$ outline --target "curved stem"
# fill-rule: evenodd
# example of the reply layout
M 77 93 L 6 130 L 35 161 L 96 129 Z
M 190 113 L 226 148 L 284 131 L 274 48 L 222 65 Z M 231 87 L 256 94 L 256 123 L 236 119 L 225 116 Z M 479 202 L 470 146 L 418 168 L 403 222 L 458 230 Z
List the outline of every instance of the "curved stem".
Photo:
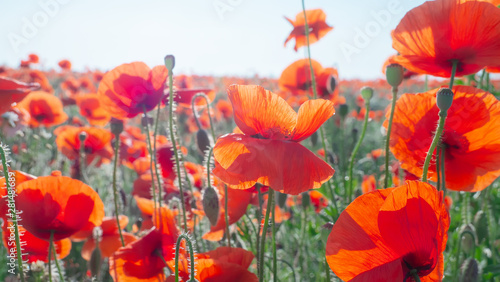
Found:
M 171 69 L 168 73 L 169 81 L 169 127 L 170 137 L 172 144 L 173 152 L 175 159 L 176 169 L 181 201 L 184 227 L 183 226 L 184 231 L 187 231 L 187 218 L 186 214 L 187 212 L 185 206 L 183 185 L 182 184 L 182 176 L 181 172 L 180 159 L 177 148 L 175 131 L 174 124 L 174 110 L 173 105 L 174 103 L 173 98 L 175 94 L 173 88 L 173 72 Z
M 178 282 L 179 280 L 179 251 L 181 243 L 183 239 L 185 240 L 188 246 L 190 257 L 190 280 L 192 281 L 196 281 L 195 278 L 195 262 L 194 251 L 192 243 L 189 237 L 185 234 L 182 234 L 178 237 L 175 249 L 175 281 Z
M 433 139 L 429 150 L 427 153 L 424 164 L 423 171 L 422 181 L 424 182 L 428 182 L 427 177 L 429 165 L 435 149 L 439 142 L 444 129 L 445 119 L 446 121 L 447 112 L 444 112 L 440 111 L 439 114 L 439 121 L 434 138 Z
M 207 95 L 203 93 L 197 93 L 192 99 L 191 104 L 193 113 L 198 129 L 202 129 L 201 124 L 199 121 L 197 112 L 195 106 L 195 102 L 198 97 L 201 97 L 205 99 L 207 107 L 207 111 L 209 118 L 210 127 L 213 140 L 215 141 L 215 133 L 211 116 L 210 111 L 210 104 L 209 99 Z
M 388 123 L 387 134 L 385 145 L 385 171 L 384 188 L 388 188 L 389 173 L 389 165 L 390 153 L 389 149 L 390 145 L 390 137 L 391 133 L 394 114 L 397 97 L 398 92 L 398 88 L 396 87 L 392 87 L 392 94 L 391 110 L 389 119 Z
M 115 143 L 113 173 L 113 179 L 112 183 L 113 193 L 113 197 L 115 212 L 115 216 L 117 224 L 118 231 L 120 236 L 122 247 L 125 246 L 124 240 L 122 232 L 122 229 L 120 225 L 119 215 L 118 202 L 117 181 L 117 171 L 119 155 L 120 140 L 119 135 L 118 133 L 115 137 Z
M 271 209 L 272 209 L 272 204 L 274 201 L 274 190 L 271 189 L 273 188 L 269 188 L 268 196 L 268 200 L 266 213 L 264 221 L 264 225 L 262 230 L 262 234 L 260 246 L 260 251 L 259 255 L 260 255 L 258 267 L 259 271 L 259 280 L 260 282 L 264 281 L 264 262 L 265 244 L 267 232 L 269 218 Z
M 361 135 L 356 144 L 351 155 L 349 167 L 349 198 L 348 196 L 349 204 L 352 200 L 353 188 L 353 174 L 354 160 L 357 153 L 361 145 L 365 135 L 368 123 L 369 114 L 370 106 L 370 100 L 366 100 L 365 103 L 366 109 L 363 126 L 362 130 Z
M 8 167 L 9 169 L 10 165 L 7 159 L 9 152 L 8 146 L 0 143 L 0 154 L 1 160 L 5 181 L 7 195 L 12 194 L 12 198 L 8 195 L 7 197 L 6 203 L 13 206 L 7 210 L 9 210 L 11 219 L 6 221 L 13 223 L 15 239 L 17 254 L 17 259 L 19 271 L 20 280 L 23 282 L 25 281 L 22 255 L 22 248 L 20 238 L 18 221 L 19 219 L 17 213 L 15 197 L 17 196 L 15 184 L 15 172 L 9 172 Z M 11 190 L 14 193 L 10 193 Z M 13 184 L 13 186 L 10 185 Z

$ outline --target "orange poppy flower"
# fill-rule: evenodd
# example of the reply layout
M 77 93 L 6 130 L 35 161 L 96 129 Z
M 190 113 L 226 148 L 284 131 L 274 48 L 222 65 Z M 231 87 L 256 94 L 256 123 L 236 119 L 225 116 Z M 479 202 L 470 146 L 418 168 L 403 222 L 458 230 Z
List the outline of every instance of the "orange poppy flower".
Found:
M 252 200 L 253 194 L 249 189 L 246 190 L 228 189 L 228 209 L 228 213 L 229 225 L 236 223 L 246 212 L 248 206 Z M 226 226 L 224 205 L 225 201 L 224 189 L 219 185 L 218 189 L 220 197 L 219 200 L 219 214 L 217 224 L 214 226 L 210 226 L 210 231 L 203 235 L 203 239 L 211 241 L 218 241 L 222 240 L 224 235 Z
M 37 83 L 26 83 L 22 82 L 6 77 L 0 76 L 0 115 L 9 110 L 12 104 L 19 102 L 25 98 L 30 92 L 39 88 L 41 86 Z
M 76 103 L 80 109 L 80 114 L 87 119 L 90 124 L 96 126 L 104 126 L 110 121 L 111 117 L 107 111 L 102 107 L 101 103 L 97 94 L 86 94 L 82 95 L 75 96 Z
M 41 88 L 41 90 L 51 93 L 54 91 L 53 88 L 45 74 L 39 70 L 32 70 L 29 72 L 29 76 L 31 80 L 31 82 L 39 83 Z
M 443 202 L 443 193 L 438 191 L 429 184 L 417 181 L 407 181 L 405 185 L 394 188 L 378 190 L 358 197 L 344 210 L 335 224 L 328 238 L 326 246 L 326 259 L 334 273 L 341 279 L 345 281 L 414 281 L 410 272 L 415 271 L 422 281 L 441 281 L 444 269 L 443 252 L 446 247 L 447 233 L 450 222 L 449 215 Z
M 32 180 L 23 182 L 17 186 L 18 196 L 17 201 L 18 209 L 23 211 L 23 226 L 30 232 L 37 237 L 45 240 L 49 240 L 51 232 L 54 232 L 54 240 L 60 240 L 69 237 L 81 229 L 90 224 L 97 226 L 100 225 L 104 216 L 104 206 L 98 194 L 90 187 L 78 180 L 63 176 L 45 176 Z
M 25 110 L 29 113 L 31 117 L 29 123 L 30 127 L 35 127 L 44 126 L 49 127 L 53 126 L 58 125 L 66 121 L 68 118 L 67 114 L 63 110 L 63 105 L 60 99 L 46 92 L 40 91 L 34 91 L 27 95 L 22 101 L 18 103 L 17 107 Z
M 29 232 L 21 226 L 18 226 L 21 241 L 26 242 L 23 246 L 23 260 L 28 261 L 30 263 L 39 261 L 48 262 L 48 258 L 49 242 L 38 238 Z M 56 252 L 58 255 L 58 259 L 62 259 L 68 256 L 70 252 L 72 244 L 70 239 L 66 238 L 59 241 L 55 241 L 54 245 Z M 11 254 L 12 247 L 15 240 L 13 229 L 9 228 L 9 223 L 4 223 L 3 228 L 3 243 L 9 255 Z
M 279 96 L 259 86 L 231 85 L 227 91 L 233 107 L 235 121 L 239 129 L 245 134 L 227 134 L 219 138 L 214 148 L 215 166 L 213 173 L 232 188 L 239 189 L 246 189 L 252 187 L 258 182 L 280 192 L 296 195 L 312 188 L 318 188 L 332 176 L 334 172 L 333 168 L 299 143 L 311 135 L 329 118 L 334 114 L 333 102 L 321 99 L 306 101 L 300 108 L 298 114 Z
M 492 94 L 470 86 L 456 86 L 452 88 L 455 94 L 453 103 L 448 113 L 442 138 L 444 148 L 446 187 L 453 190 L 474 192 L 482 190 L 492 183 L 500 174 L 500 141 L 496 134 L 500 129 L 500 103 Z M 422 169 L 426 155 L 432 141 L 438 118 L 439 109 L 436 104 L 436 95 L 438 88 L 424 93 L 416 94 L 403 94 L 397 102 L 395 110 L 390 143 L 390 148 L 395 157 L 401 162 L 401 167 L 411 173 L 421 177 L 423 173 Z M 436 157 L 435 152 L 428 171 L 428 177 L 433 181 L 437 181 L 436 167 L 435 163 Z M 383 125 L 387 127 L 387 120 Z
M 35 54 L 29 54 L 28 56 L 30 63 L 34 63 L 35 64 L 39 62 L 39 56 Z
M 168 71 L 165 66 L 157 66 L 151 69 L 144 62 L 134 62 L 127 64 L 123 64 L 106 73 L 100 83 L 98 90 L 98 94 L 101 100 L 103 107 L 108 110 L 110 115 L 118 119 L 132 118 L 144 112 L 144 110 L 149 111 L 155 108 L 159 103 L 162 98 Z
M 312 95 L 312 86 L 309 59 L 300 59 L 288 66 L 282 73 L 279 79 L 279 85 L 281 90 L 285 91 L 289 91 L 294 95 Z M 323 68 L 320 63 L 314 60 L 311 60 L 314 73 L 316 78 L 318 99 L 319 98 L 327 99 L 335 102 L 338 97 L 338 73 L 336 69 L 330 68 Z
M 101 257 L 109 257 L 122 246 L 117 224 L 116 219 L 113 215 L 113 217 L 104 217 L 101 227 L 102 231 L 102 236 L 99 242 L 99 248 L 101 252 Z M 81 254 L 84 259 L 88 261 L 90 260 L 92 253 L 96 247 L 95 240 L 92 235 L 92 229 L 86 230 L 87 237 L 86 241 L 82 247 Z M 131 243 L 137 239 L 134 235 L 126 232 L 122 232 L 123 237 L 126 246 Z M 128 223 L 128 217 L 123 215 L 119 215 L 120 225 L 121 228 L 125 228 Z
M 329 203 L 328 199 L 321 193 L 318 191 L 314 190 L 309 192 L 310 200 L 313 205 L 315 208 L 315 212 L 318 213 L 319 213 L 323 208 L 328 207 Z
M 257 276 L 247 270 L 254 258 L 254 256 L 252 252 L 239 248 L 223 247 L 218 247 L 217 249 L 203 253 L 195 254 L 195 273 L 195 280 L 202 282 L 216 281 L 219 282 L 231 282 L 235 281 L 246 282 L 251 282 L 258 281 Z M 185 253 L 180 256 L 179 265 L 179 281 L 189 281 L 189 263 Z M 167 262 L 171 269 L 175 269 L 175 261 L 173 260 Z M 169 282 L 175 281 L 175 276 L 169 276 L 166 281 Z
M 114 281 L 164 281 L 166 278 L 162 269 L 166 266 L 163 260 L 168 261 L 174 259 L 174 248 L 179 232 L 176 226 L 174 213 L 166 207 L 162 207 L 160 211 L 158 219 L 154 218 L 155 228 L 151 229 L 145 236 L 124 247 L 122 247 L 111 256 L 109 261 L 110 263 L 109 272 Z
M 99 158 L 96 164 L 97 167 L 104 163 L 109 163 L 113 155 L 113 150 L 111 146 L 111 141 L 113 138 L 113 134 L 105 129 L 90 127 L 80 127 L 67 126 L 55 131 L 57 135 L 56 142 L 58 148 L 69 160 L 79 160 L 81 143 L 80 134 L 86 133 L 86 138 L 83 145 L 87 164 L 91 164 L 96 158 Z
M 364 194 L 375 191 L 376 189 L 376 180 L 374 175 L 365 176 L 367 175 L 363 176 L 363 180 L 361 185 L 362 193 Z
M 500 19 L 500 9 L 486 2 L 465 0 L 441 0 L 437 1 L 429 1 L 411 10 L 405 15 L 392 34 L 393 46 L 400 54 L 395 60 L 410 71 L 429 74 L 442 77 L 450 77 L 451 73 L 453 60 L 458 61 L 456 75 L 461 76 L 475 73 L 488 65 L 500 65 Z
M 313 10 L 307 10 L 306 13 L 307 21 L 309 29 L 309 43 L 312 44 L 316 42 L 323 37 L 330 31 L 334 28 L 330 26 L 326 23 L 326 14 L 320 9 L 315 9 Z M 303 12 L 299 12 L 296 16 L 295 21 L 285 17 L 294 27 L 292 31 L 285 41 L 285 47 L 292 38 L 295 38 L 295 45 L 294 50 L 296 51 L 303 46 L 307 46 L 307 40 L 305 30 L 305 20 Z
M 231 119 L 233 114 L 233 109 L 232 111 L 231 103 L 226 100 L 222 99 L 221 99 L 217 102 L 216 107 L 216 109 L 220 112 L 225 119 Z
M 71 63 L 70 61 L 65 59 L 65 60 L 58 61 L 60 62 L 58 64 L 62 69 L 66 70 L 70 70 L 71 68 Z

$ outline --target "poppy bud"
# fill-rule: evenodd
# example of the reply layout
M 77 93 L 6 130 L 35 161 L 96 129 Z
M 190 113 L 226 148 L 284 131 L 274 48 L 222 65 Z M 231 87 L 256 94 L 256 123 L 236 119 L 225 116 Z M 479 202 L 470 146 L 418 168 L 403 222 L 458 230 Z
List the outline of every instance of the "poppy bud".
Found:
M 311 140 L 312 146 L 316 146 L 316 145 L 318 141 L 318 134 L 319 133 L 315 132 L 311 135 Z
M 387 81 L 392 87 L 396 87 L 396 88 L 402 83 L 404 76 L 404 70 L 402 66 L 398 64 L 391 64 L 386 67 L 386 77 Z
M 92 278 L 93 277 L 98 277 L 99 275 L 100 270 L 101 266 L 101 252 L 98 246 L 96 246 L 91 255 L 91 257 L 89 262 L 89 266 Z
M 310 206 L 310 201 L 311 203 L 310 197 L 308 192 L 305 192 L 300 195 L 302 195 L 301 202 L 303 208 L 306 209 Z
M 460 281 L 465 282 L 471 282 L 480 281 L 479 278 L 479 268 L 477 260 L 473 258 L 468 258 L 462 263 L 461 268 L 461 277 Z
M 123 188 L 120 188 L 119 191 L 120 196 L 124 207 L 128 206 L 127 205 L 127 200 L 126 193 Z
M 346 104 L 341 104 L 339 107 L 339 113 L 342 118 L 345 118 L 347 116 L 349 109 L 348 110 L 348 105 Z
M 447 112 L 450 107 L 451 107 L 453 100 L 454 93 L 453 93 L 451 89 L 447 88 L 442 88 L 438 90 L 436 99 L 438 108 L 443 112 Z
M 363 98 L 365 101 L 365 103 L 369 102 L 369 101 L 373 96 L 373 88 L 364 86 L 361 90 L 361 94 Z
M 479 243 L 481 243 L 487 237 L 488 233 L 488 220 L 486 214 L 481 210 L 479 210 L 476 214 L 474 218 L 473 224 L 476 229 L 477 238 Z
M 209 150 L 212 145 L 212 141 L 207 132 L 207 131 L 203 129 L 199 129 L 196 134 L 198 149 L 199 149 L 201 153 L 203 153 L 208 150 Z
M 280 208 L 284 208 L 286 203 L 287 198 L 287 194 L 279 192 L 277 192 L 277 201 L 278 205 Z
M 164 60 L 166 68 L 170 71 L 172 71 L 175 66 L 175 57 L 172 55 L 167 55 Z
M 110 128 L 112 133 L 116 136 L 117 136 L 122 133 L 124 128 L 123 121 L 115 118 L 112 118 L 110 121 Z
M 79 136 L 79 140 L 82 142 L 84 142 L 87 138 L 87 133 L 85 131 L 81 131 L 83 132 L 80 132 Z
M 204 211 L 210 222 L 212 226 L 216 226 L 219 216 L 219 197 L 217 192 L 214 188 L 213 186 L 208 186 L 204 191 L 202 197 L 202 202 Z
M 321 239 L 325 245 L 327 243 L 328 239 L 329 236 L 333 227 L 333 223 L 331 222 L 327 222 L 327 223 L 323 225 L 320 231 L 320 235 Z
M 334 76 L 329 76 L 328 78 L 326 87 L 329 94 L 331 94 L 335 91 L 337 82 Z
M 466 254 L 470 254 L 474 249 L 474 248 L 477 244 L 477 237 L 475 227 L 471 224 L 464 224 L 460 229 L 461 245 L 462 249 Z

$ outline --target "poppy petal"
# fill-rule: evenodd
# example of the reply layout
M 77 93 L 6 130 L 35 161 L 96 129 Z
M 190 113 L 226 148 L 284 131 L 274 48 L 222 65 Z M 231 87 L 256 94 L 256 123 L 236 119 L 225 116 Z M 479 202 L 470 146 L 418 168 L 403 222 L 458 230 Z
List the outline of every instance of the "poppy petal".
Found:
M 303 140 L 307 138 L 320 128 L 322 124 L 332 116 L 335 112 L 334 105 L 331 101 L 327 100 L 319 99 L 314 100 L 309 100 L 302 104 L 298 111 L 297 124 L 293 136 L 292 140 L 298 142 Z

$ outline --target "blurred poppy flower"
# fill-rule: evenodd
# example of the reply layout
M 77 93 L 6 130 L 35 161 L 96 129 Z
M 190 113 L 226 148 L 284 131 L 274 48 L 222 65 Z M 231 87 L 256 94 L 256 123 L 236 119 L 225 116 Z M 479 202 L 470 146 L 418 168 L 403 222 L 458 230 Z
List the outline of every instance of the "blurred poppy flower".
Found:
M 313 44 L 323 37 L 330 31 L 334 28 L 330 26 L 326 23 L 326 14 L 320 9 L 315 9 L 313 10 L 306 10 L 307 21 L 309 29 L 309 44 Z M 303 12 L 299 12 L 296 16 L 295 21 L 285 17 L 294 27 L 292 31 L 285 41 L 285 47 L 292 38 L 295 38 L 295 45 L 294 50 L 297 51 L 299 47 L 307 46 L 307 42 L 305 26 L 305 20 Z
M 55 241 L 67 238 L 86 226 L 92 224 L 96 226 L 100 225 L 104 216 L 104 206 L 98 194 L 90 187 L 78 180 L 63 176 L 43 176 L 33 180 L 27 181 L 17 185 L 18 196 L 17 201 L 18 209 L 23 211 L 23 226 L 30 232 L 37 237 L 45 240 L 49 240 L 51 232 L 54 232 L 54 239 Z
M 70 61 L 65 59 L 66 60 L 63 60 L 59 61 L 58 65 L 64 70 L 70 70 L 71 68 L 71 63 Z
M 132 118 L 145 111 L 149 111 L 155 108 L 159 103 L 162 98 L 168 71 L 165 66 L 157 66 L 151 69 L 144 62 L 135 62 L 127 64 L 123 64 L 106 73 L 100 83 L 98 90 L 98 94 L 104 107 L 112 117 L 119 119 Z
M 148 232 L 145 236 L 124 247 L 122 247 L 111 256 L 109 261 L 110 263 L 109 272 L 114 281 L 164 281 L 166 278 L 162 269 L 166 266 L 163 260 L 168 261 L 174 259 L 174 248 L 179 232 L 176 226 L 174 213 L 166 207 L 162 207 L 159 212 L 159 216 L 154 218 L 155 227 Z
M 500 140 L 497 133 L 500 132 L 500 103 L 492 94 L 470 86 L 453 86 L 454 100 L 447 117 L 441 143 L 442 152 L 444 152 L 446 185 L 448 189 L 473 192 L 482 190 L 492 183 L 500 174 Z M 403 94 L 396 103 L 390 143 L 390 150 L 400 162 L 402 168 L 421 178 L 423 164 L 434 135 L 434 131 L 437 123 L 439 110 L 436 104 L 436 95 L 438 88 L 424 93 L 416 94 Z M 435 151 L 428 172 L 428 177 L 433 181 L 437 181 L 436 166 L 436 154 Z M 387 127 L 387 120 L 383 126 Z
M 254 256 L 252 252 L 239 248 L 223 247 L 218 247 L 217 249 L 203 253 L 195 254 L 195 273 L 195 280 L 202 282 L 216 281 L 219 282 L 231 282 L 235 281 L 246 282 L 254 282 L 258 281 L 257 275 L 247 270 L 254 258 Z M 184 253 L 180 258 L 179 265 L 179 281 L 189 281 L 189 272 L 190 272 L 188 259 Z M 175 269 L 175 261 L 172 260 L 167 262 L 171 269 Z M 175 281 L 175 276 L 169 276 L 166 281 L 171 282 Z
M 364 194 L 375 191 L 376 189 L 376 180 L 374 175 L 368 175 L 370 176 L 364 175 L 363 178 L 363 180 L 361 184 L 361 189 L 363 194 Z
M 279 87 L 284 91 L 289 91 L 294 95 L 312 95 L 312 86 L 310 66 L 308 59 L 300 59 L 288 66 L 282 73 L 279 79 Z M 317 90 L 318 98 L 327 99 L 337 103 L 338 93 L 338 73 L 336 69 L 330 68 L 323 68 L 320 63 L 312 59 L 311 61 L 317 85 Z
M 215 166 L 213 173 L 232 188 L 245 189 L 252 187 L 258 182 L 280 192 L 296 195 L 312 188 L 318 188 L 332 176 L 334 172 L 332 167 L 298 143 L 311 135 L 327 120 L 334 114 L 333 102 L 321 99 L 306 101 L 300 108 L 298 114 L 279 96 L 259 86 L 231 85 L 227 91 L 233 107 L 235 121 L 239 129 L 245 134 L 227 134 L 219 138 L 214 148 Z
M 174 101 L 182 105 L 186 106 L 191 107 L 191 103 L 193 98 L 196 94 L 201 93 L 206 94 L 209 99 L 209 101 L 212 101 L 215 97 L 215 91 L 211 89 L 205 89 L 199 88 L 201 89 L 174 89 L 175 94 L 174 99 Z M 197 99 L 195 105 L 206 105 L 206 103 L 204 99 Z M 168 90 L 164 98 L 164 104 L 167 104 L 169 100 L 169 93 Z
M 232 111 L 231 103 L 226 100 L 222 99 L 221 99 L 217 102 L 216 107 L 216 109 L 220 112 L 225 119 L 231 119 L 233 114 L 233 109 Z
M 19 81 L 6 77 L 0 76 L 0 115 L 9 110 L 12 104 L 19 102 L 25 98 L 30 92 L 39 88 L 41 86 L 37 83 L 26 83 Z
M 104 163 L 109 163 L 113 154 L 113 150 L 111 146 L 111 141 L 113 138 L 113 134 L 109 130 L 91 127 L 81 127 L 65 126 L 60 130 L 56 130 L 57 137 L 56 138 L 56 143 L 59 150 L 70 160 L 78 160 L 80 156 L 80 150 L 81 144 L 80 135 L 85 134 L 86 138 L 83 144 L 86 162 L 87 164 L 91 164 L 96 158 L 99 158 L 96 164 L 97 167 Z
M 89 124 L 96 126 L 104 126 L 110 121 L 111 117 L 107 111 L 102 107 L 98 94 L 82 94 L 84 95 L 79 95 L 75 97 L 76 103 L 80 110 L 80 114 L 88 120 Z
M 48 262 L 48 258 L 49 242 L 38 238 L 29 232 L 21 226 L 19 226 L 19 232 L 21 241 L 24 242 L 23 247 L 23 259 L 29 263 L 31 263 L 39 261 Z M 8 255 L 13 254 L 17 255 L 17 252 L 10 252 L 17 249 L 11 247 L 13 242 L 15 241 L 14 232 L 9 227 L 9 223 L 4 223 L 3 228 L 3 243 L 8 253 Z M 66 238 L 59 241 L 55 241 L 54 245 L 56 252 L 58 255 L 58 259 L 62 259 L 68 256 L 70 252 L 72 244 L 70 239 Z
M 35 54 L 29 54 L 28 56 L 30 63 L 34 63 L 35 64 L 39 62 L 39 56 Z
M 328 207 L 329 203 L 328 199 L 321 193 L 318 191 L 314 190 L 309 192 L 310 200 L 313 205 L 315 208 L 315 212 L 318 213 L 319 213 L 323 208 Z
M 17 105 L 18 108 L 26 110 L 30 115 L 31 117 L 29 122 L 29 126 L 34 127 L 44 126 L 47 127 L 58 125 L 66 121 L 68 118 L 67 114 L 63 111 L 63 105 L 60 99 L 53 95 L 46 92 L 40 91 L 34 91 L 29 94 L 20 102 Z
M 500 9 L 488 3 L 481 1 L 459 0 L 441 0 L 437 1 L 429 1 L 411 10 L 405 15 L 392 34 L 393 46 L 400 54 L 395 60 L 410 71 L 429 74 L 442 77 L 450 77 L 453 61 L 458 61 L 456 75 L 461 76 L 475 73 L 488 65 L 500 65 L 500 14 Z
M 414 281 L 411 272 L 415 272 L 422 281 L 441 281 L 444 269 L 443 252 L 446 247 L 447 233 L 450 222 L 449 215 L 443 202 L 443 193 L 438 191 L 431 185 L 417 181 L 407 181 L 405 185 L 394 188 L 378 190 L 358 197 L 344 210 L 335 224 L 328 238 L 326 249 L 326 259 L 334 273 L 341 279 L 345 281 Z
M 30 69 L 29 76 L 32 82 L 40 84 L 41 90 L 51 93 L 54 91 L 53 88 L 45 74 L 42 71 L 38 70 L 31 70 Z

